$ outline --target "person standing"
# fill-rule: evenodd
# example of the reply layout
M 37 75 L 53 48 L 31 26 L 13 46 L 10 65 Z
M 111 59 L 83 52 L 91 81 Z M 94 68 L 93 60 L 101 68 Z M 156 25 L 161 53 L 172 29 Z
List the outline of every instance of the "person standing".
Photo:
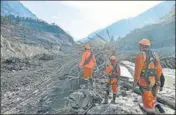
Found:
M 119 76 L 120 76 L 120 68 L 118 64 L 117 63 L 116 64 L 117 60 L 116 56 L 111 56 L 110 58 L 110 62 L 107 66 L 104 72 L 105 74 L 108 78 L 108 82 L 106 84 L 106 92 L 105 99 L 103 103 L 103 104 L 107 104 L 108 102 L 108 98 L 110 90 L 110 86 L 111 86 L 113 94 L 113 98 L 111 102 L 113 104 L 115 104 L 116 95 L 118 88 L 117 84 Z
M 91 49 L 91 48 L 89 44 L 85 44 L 87 45 L 84 45 L 84 51 L 82 55 L 82 56 L 79 66 L 83 71 L 83 77 L 85 81 L 85 85 L 88 90 L 89 86 L 92 90 L 93 88 L 93 78 L 92 80 L 93 74 L 93 69 L 94 69 L 96 65 L 96 61 L 95 57 L 92 52 Z M 90 86 L 89 84 L 90 81 Z
M 135 67 L 134 80 L 133 87 L 134 89 L 136 85 L 138 85 L 142 93 L 142 101 L 143 105 L 140 104 L 141 107 L 148 113 L 155 113 L 155 108 L 157 97 L 157 93 L 161 85 L 160 82 L 160 77 L 162 72 L 162 68 L 160 62 L 159 56 L 151 50 L 150 49 L 151 42 L 147 39 L 143 39 L 139 42 L 139 46 L 140 52 L 136 55 L 135 62 Z

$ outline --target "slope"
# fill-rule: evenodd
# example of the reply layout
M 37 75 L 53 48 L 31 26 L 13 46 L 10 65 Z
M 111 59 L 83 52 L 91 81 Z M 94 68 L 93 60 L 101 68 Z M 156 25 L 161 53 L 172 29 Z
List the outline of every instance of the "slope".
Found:
M 111 38 L 117 39 L 119 37 L 123 37 L 131 31 L 137 28 L 140 28 L 146 26 L 144 25 L 152 24 L 157 22 L 169 12 L 171 8 L 174 4 L 176 2 L 172 1 L 167 1 L 160 3 L 161 4 L 155 6 L 144 12 L 135 17 L 127 19 L 123 19 L 112 24 L 98 32 L 98 34 L 99 34 L 107 40 L 110 41 Z M 91 34 L 88 37 L 91 35 L 92 38 L 98 39 L 98 38 L 95 34 L 97 33 L 95 32 Z M 109 31 L 110 39 L 107 33 L 107 29 Z
M 43 47 L 47 49 L 52 49 L 60 51 L 66 51 L 64 52 L 70 51 L 70 49 L 74 43 L 73 38 L 64 31 L 58 26 L 54 24 L 49 24 L 41 20 L 37 20 L 29 18 L 17 17 L 15 17 L 12 15 L 8 16 L 1 16 L 1 34 L 8 43 L 26 44 L 30 45 L 34 47 Z M 13 46 L 21 46 L 19 45 L 15 45 L 11 44 L 13 48 Z M 18 52 L 16 49 L 14 52 Z M 5 45 L 4 45 L 3 48 L 7 46 Z M 8 53 L 6 52 L 1 52 L 4 53 Z
M 172 9 L 169 14 L 168 13 L 160 22 L 156 24 L 148 25 L 140 29 L 136 29 L 132 31 L 132 32 L 128 34 L 124 37 L 118 40 L 117 40 L 116 44 L 118 51 L 125 53 L 125 52 L 127 53 L 131 52 L 132 53 L 136 53 L 138 49 L 137 43 L 143 38 L 147 38 L 151 41 L 152 45 L 151 48 L 155 50 L 157 52 L 162 56 L 175 56 L 175 10 Z M 171 16 L 170 14 L 171 12 L 172 14 Z
M 22 17 L 29 17 L 30 18 L 37 19 L 36 15 L 34 14 L 25 7 L 22 5 L 24 4 L 22 4 L 18 1 L 1 1 L 1 16 L 5 16 L 12 15 Z

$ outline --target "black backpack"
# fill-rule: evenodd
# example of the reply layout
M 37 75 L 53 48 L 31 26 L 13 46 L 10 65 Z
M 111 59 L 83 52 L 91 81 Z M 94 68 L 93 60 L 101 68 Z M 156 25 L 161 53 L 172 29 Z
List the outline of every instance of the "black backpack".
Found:
M 87 65 L 89 63 L 93 56 L 93 54 L 94 53 L 90 52 L 90 56 L 86 59 L 83 65 Z
M 115 73 L 119 72 L 117 70 L 119 67 L 119 65 L 117 64 L 113 65 L 111 66 L 113 66 L 112 75 L 111 74 L 110 78 L 118 78 L 119 76 Z

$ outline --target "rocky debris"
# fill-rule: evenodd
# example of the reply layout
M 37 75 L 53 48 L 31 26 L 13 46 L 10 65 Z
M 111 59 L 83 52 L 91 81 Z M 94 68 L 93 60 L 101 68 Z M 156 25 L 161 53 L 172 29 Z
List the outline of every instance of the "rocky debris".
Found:
M 16 71 L 26 69 L 30 67 L 31 67 L 31 61 L 30 60 L 26 58 L 27 59 L 22 59 L 14 57 L 10 57 L 10 58 L 5 59 L 7 60 L 2 61 L 2 68 L 8 70 L 15 72 Z
M 63 59 L 63 56 L 58 56 L 56 55 L 54 60 L 44 61 L 39 61 L 39 59 L 38 58 L 34 58 L 30 60 L 33 63 L 37 65 L 30 68 L 28 66 L 27 70 L 23 70 L 12 72 L 7 71 L 5 67 L 4 70 L 5 71 L 1 73 L 1 84 L 2 98 L 1 98 L 3 101 L 1 110 L 4 112 L 6 111 L 12 113 L 13 113 L 19 104 L 24 102 L 25 103 L 29 103 L 36 98 L 36 94 L 32 93 L 36 90 L 39 90 L 39 94 L 43 93 L 46 91 L 46 87 L 51 87 L 52 83 L 54 86 L 53 82 L 55 82 L 59 80 L 58 77 L 64 75 L 64 71 L 62 71 L 66 68 L 70 68 L 74 67 L 70 64 L 70 62 L 74 61 L 66 59 L 72 57 L 70 56 L 65 56 Z M 9 100 L 8 101 L 6 93 L 9 91 L 12 92 L 18 92 L 19 90 L 19 95 L 17 96 L 12 95 L 8 97 L 12 98 L 13 99 Z M 21 97 L 21 95 L 25 95 L 20 98 L 22 99 L 17 101 L 17 97 Z M 21 106 L 25 110 L 25 107 L 27 106 Z M 2 63 L 5 64 L 0 66 L 2 67 L 7 63 Z M 73 64 L 74 66 L 76 62 L 73 62 Z M 65 64 L 68 62 L 69 64 Z M 14 110 L 13 112 L 10 110 Z M 68 82 L 67 82 L 68 84 L 70 83 Z M 28 100 L 27 101 L 27 102 L 24 101 Z M 24 112 L 25 114 L 25 111 L 22 111 Z
M 49 97 L 47 96 L 43 97 L 39 100 L 38 106 L 38 110 L 37 113 L 40 114 L 41 114 L 45 113 L 50 112 L 51 108 L 51 102 Z
M 71 107 L 64 107 L 66 108 L 58 109 L 56 112 L 56 114 L 77 114 L 78 112 L 74 109 Z
M 116 100 L 116 104 L 111 104 L 110 102 L 112 98 L 112 97 L 111 93 L 109 96 L 109 100 L 108 104 L 97 104 L 88 111 L 87 114 L 141 114 L 142 112 L 138 106 L 137 107 L 137 102 L 134 102 L 134 99 L 137 98 L 137 95 L 133 93 L 129 92 L 131 91 L 126 91 L 122 89 L 121 90 L 121 86 L 118 91 Z
M 2 59 L 1 62 L 2 72 L 10 71 L 15 72 L 21 70 L 26 70 L 30 68 L 35 68 L 33 67 L 39 66 L 45 61 L 53 60 L 54 59 L 54 55 L 44 54 L 46 53 L 38 55 L 28 58 L 30 57 L 26 58 L 10 57 L 11 58 Z M 57 57 L 56 55 L 55 57 Z
M 64 111 L 67 111 L 67 113 L 74 113 L 75 110 L 72 108 L 69 107 L 71 106 L 66 106 L 68 102 L 67 97 L 68 96 L 76 90 L 80 88 L 79 85 L 80 85 L 77 81 L 79 80 L 73 76 L 66 76 L 66 79 L 61 82 L 61 83 L 59 82 L 54 85 L 53 88 L 40 98 L 38 103 L 36 107 L 37 108 L 37 112 L 38 114 L 55 113 L 64 113 Z
M 102 99 L 102 97 L 98 94 L 95 92 L 85 89 L 81 89 L 77 91 L 72 93 L 68 98 L 69 102 L 69 105 L 74 109 L 78 111 L 76 112 L 80 112 L 79 113 L 84 111 L 93 104 L 96 103 L 101 103 Z
M 55 59 L 54 58 L 54 56 L 53 55 L 45 54 L 46 53 L 39 55 L 39 60 L 45 60 L 46 61 Z M 38 57 L 37 55 L 36 57 Z
M 160 59 L 161 61 L 162 67 L 167 68 L 175 69 L 175 62 L 176 58 L 174 57 L 165 57 Z
M 61 57 L 56 57 L 52 60 L 45 61 L 46 57 L 43 61 L 39 59 L 41 55 L 32 59 L 35 59 L 31 62 L 41 63 L 41 65 L 27 70 L 16 71 L 2 74 L 3 75 L 2 84 L 4 93 L 1 94 L 5 95 L 8 91 L 12 92 L 12 88 L 15 93 L 18 89 L 25 88 L 19 91 L 19 99 L 15 101 L 8 100 L 8 95 L 4 96 L 6 98 L 2 98 L 3 102 L 2 107 L 3 105 L 3 112 L 6 111 L 11 113 L 15 113 L 48 114 L 46 113 L 55 114 L 81 114 L 88 110 L 86 114 L 96 113 L 99 109 L 99 113 L 132 113 L 137 114 L 142 113 L 137 105 L 136 97 L 137 97 L 134 93 L 126 91 L 128 89 L 121 87 L 122 83 L 119 82 L 119 88 L 117 98 L 116 97 L 117 104 L 112 104 L 102 105 L 101 103 L 103 99 L 100 97 L 105 95 L 104 87 L 106 77 L 102 75 L 106 65 L 106 59 L 107 61 L 110 54 L 108 50 L 102 52 L 98 51 L 103 49 L 98 49 L 95 54 L 97 58 L 97 63 L 98 67 L 94 71 L 94 87 L 93 91 L 88 90 L 84 89 L 80 89 L 80 85 L 84 84 L 83 80 L 81 76 L 81 71 L 78 70 L 78 66 L 75 64 L 78 64 L 80 59 L 80 54 L 74 53 L 76 54 L 67 54 Z M 17 99 L 18 96 L 9 95 L 9 98 Z M 30 82 L 25 85 L 21 85 L 26 80 Z M 124 77 L 119 81 L 124 80 L 129 80 Z M 112 95 L 110 95 L 109 101 L 112 99 Z M 110 110 L 104 110 L 106 106 Z M 88 109 L 92 104 L 92 108 Z M 10 89 L 8 87 L 10 83 Z M 132 88 L 128 88 L 129 91 Z M 19 102 L 18 100 L 22 100 Z
M 127 114 L 127 111 L 126 113 L 118 103 L 118 105 L 116 104 L 117 105 L 111 104 L 101 104 L 103 105 L 98 105 L 90 109 L 87 114 Z

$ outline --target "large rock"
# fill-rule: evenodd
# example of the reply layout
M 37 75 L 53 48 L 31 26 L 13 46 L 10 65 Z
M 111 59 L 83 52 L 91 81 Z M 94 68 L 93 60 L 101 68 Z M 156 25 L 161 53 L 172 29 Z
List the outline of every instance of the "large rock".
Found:
M 85 89 L 80 89 L 80 90 L 71 94 L 68 99 L 69 99 L 69 102 L 72 108 L 77 109 L 84 109 L 84 110 L 86 109 L 94 103 L 101 103 L 102 99 L 100 95 L 92 91 Z

